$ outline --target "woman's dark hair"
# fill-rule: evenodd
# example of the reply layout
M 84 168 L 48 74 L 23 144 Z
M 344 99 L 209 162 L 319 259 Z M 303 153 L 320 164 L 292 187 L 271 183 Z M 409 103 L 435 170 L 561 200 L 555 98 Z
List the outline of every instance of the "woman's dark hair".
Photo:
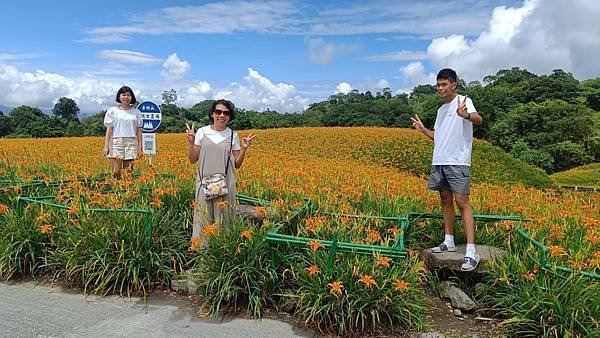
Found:
M 132 98 L 131 103 L 132 104 L 138 103 L 137 102 L 135 96 L 131 88 L 127 86 L 122 86 L 118 91 L 116 95 L 116 102 L 121 103 L 120 96 L 123 93 L 130 93 Z
M 437 75 L 437 80 L 447 80 L 450 82 L 456 83 L 457 81 L 457 74 L 454 70 L 447 68 L 440 70 L 438 74 Z
M 230 101 L 222 99 L 213 102 L 209 108 L 208 112 L 208 116 L 211 123 L 215 123 L 214 122 L 212 115 L 218 104 L 221 104 L 227 107 L 230 113 L 230 117 L 229 122 L 233 121 L 235 117 L 235 105 Z

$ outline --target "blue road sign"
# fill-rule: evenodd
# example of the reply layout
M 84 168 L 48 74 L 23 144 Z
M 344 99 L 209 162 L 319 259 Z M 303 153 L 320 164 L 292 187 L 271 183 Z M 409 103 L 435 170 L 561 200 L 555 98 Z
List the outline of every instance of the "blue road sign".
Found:
M 159 126 L 161 122 L 162 116 L 159 106 L 154 103 L 150 101 L 144 101 L 138 105 L 137 109 L 141 112 L 142 118 L 142 131 L 147 133 L 155 131 Z

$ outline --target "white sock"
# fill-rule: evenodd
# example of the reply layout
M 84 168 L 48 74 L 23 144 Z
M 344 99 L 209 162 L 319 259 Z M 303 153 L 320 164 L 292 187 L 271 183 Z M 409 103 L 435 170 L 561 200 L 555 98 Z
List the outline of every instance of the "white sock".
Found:
M 454 236 L 452 235 L 445 234 L 444 245 L 445 243 L 447 247 L 455 247 L 454 240 Z
M 472 257 L 470 258 L 475 258 L 476 252 L 476 245 L 474 244 L 467 244 L 465 256 Z

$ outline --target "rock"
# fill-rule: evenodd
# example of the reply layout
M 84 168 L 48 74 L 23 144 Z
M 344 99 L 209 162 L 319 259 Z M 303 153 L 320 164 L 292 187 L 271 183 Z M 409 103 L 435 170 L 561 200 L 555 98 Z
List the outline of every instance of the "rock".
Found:
M 196 283 L 192 280 L 192 276 L 191 271 L 186 271 L 185 273 L 180 275 L 175 278 L 177 279 L 172 279 L 170 283 L 170 287 L 173 291 L 184 294 L 193 294 L 197 292 L 197 287 Z
M 241 205 L 235 205 L 234 212 L 237 217 L 243 218 L 256 224 L 262 224 L 265 218 L 264 208 L 250 205 L 239 204 Z
M 454 308 L 453 313 L 456 317 L 461 317 L 462 315 L 462 311 L 459 309 L 455 309 Z
M 463 311 L 471 311 L 477 308 L 476 304 L 464 291 L 460 289 L 456 283 L 448 281 L 443 281 L 438 284 L 439 293 L 441 297 L 450 299 L 453 308 L 462 310 Z
M 420 256 L 430 270 L 438 270 L 444 268 L 450 269 L 456 271 L 461 271 L 461 266 L 463 261 L 466 248 L 466 245 L 458 245 L 456 252 L 433 253 L 430 248 L 422 251 Z M 493 258 L 505 255 L 505 251 L 498 248 L 484 245 L 476 245 L 477 253 L 482 257 L 476 270 L 469 272 L 470 273 L 476 272 L 477 273 L 487 273 L 489 270 L 488 261 Z
M 423 338 L 445 338 L 445 335 L 439 332 L 426 332 L 428 333 L 423 333 L 418 337 Z

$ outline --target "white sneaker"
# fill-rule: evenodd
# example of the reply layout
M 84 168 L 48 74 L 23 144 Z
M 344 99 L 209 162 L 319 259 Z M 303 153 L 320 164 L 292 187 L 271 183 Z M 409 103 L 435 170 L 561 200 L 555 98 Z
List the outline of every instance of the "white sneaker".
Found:
M 439 245 L 440 246 L 434 247 L 432 248 L 432 252 L 435 253 L 450 252 L 454 252 L 457 250 L 456 246 L 447 246 L 444 242 Z
M 461 268 L 462 271 L 471 271 L 476 269 L 480 261 L 480 255 L 475 253 L 474 257 L 465 256 Z

